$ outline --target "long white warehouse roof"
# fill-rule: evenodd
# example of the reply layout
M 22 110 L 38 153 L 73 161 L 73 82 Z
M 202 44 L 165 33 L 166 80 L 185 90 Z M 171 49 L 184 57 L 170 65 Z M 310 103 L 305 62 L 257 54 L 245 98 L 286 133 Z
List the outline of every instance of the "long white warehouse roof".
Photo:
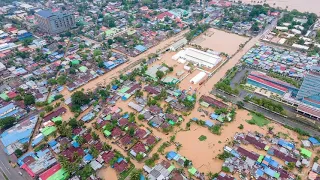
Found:
M 186 48 L 186 49 L 179 52 L 171 58 L 175 59 L 182 58 L 188 61 L 192 61 L 192 62 L 207 66 L 211 68 L 213 67 L 221 61 L 221 57 L 199 50 L 192 48 Z

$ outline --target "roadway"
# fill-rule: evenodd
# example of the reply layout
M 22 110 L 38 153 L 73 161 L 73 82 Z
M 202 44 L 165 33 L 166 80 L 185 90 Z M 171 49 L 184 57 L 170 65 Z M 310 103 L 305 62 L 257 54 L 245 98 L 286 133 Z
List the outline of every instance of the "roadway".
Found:
M 10 162 L 9 164 L 9 159 L 7 154 L 3 151 L 3 149 L 1 146 L 0 151 L 0 179 L 7 180 L 32 180 L 32 179 L 27 173 L 27 172 L 17 166 L 15 168 L 11 166 Z M 20 171 L 22 174 L 21 176 L 19 173 Z

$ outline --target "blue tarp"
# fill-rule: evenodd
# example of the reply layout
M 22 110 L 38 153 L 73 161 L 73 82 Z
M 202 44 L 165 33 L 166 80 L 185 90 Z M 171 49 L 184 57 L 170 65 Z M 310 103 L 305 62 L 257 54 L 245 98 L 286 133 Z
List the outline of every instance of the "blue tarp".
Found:
M 206 120 L 205 123 L 206 126 L 211 127 L 214 125 L 212 121 L 210 120 Z
M 122 117 L 126 119 L 130 118 L 129 117 L 129 114 L 127 113 L 122 116 Z
M 168 160 L 172 160 L 177 154 L 176 152 L 172 151 L 171 151 L 167 153 L 166 157 Z
M 311 142 L 313 146 L 319 146 L 320 144 L 320 143 L 316 138 L 312 137 L 311 136 L 308 140 Z

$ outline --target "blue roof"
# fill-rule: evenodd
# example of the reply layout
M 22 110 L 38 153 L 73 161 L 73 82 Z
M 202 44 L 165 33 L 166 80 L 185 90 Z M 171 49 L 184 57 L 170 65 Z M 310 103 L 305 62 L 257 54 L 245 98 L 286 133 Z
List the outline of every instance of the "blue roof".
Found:
M 0 114 L 4 114 L 8 111 L 16 107 L 15 106 L 13 103 L 11 103 L 1 108 L 0 109 Z
M 197 121 L 198 121 L 198 119 L 194 117 L 195 118 L 193 118 L 190 120 Z
M 58 143 L 56 142 L 58 141 L 52 140 L 48 142 L 49 146 L 52 147 L 56 145 Z
M 210 115 L 211 119 L 216 119 L 214 120 L 218 119 L 219 115 L 218 115 L 214 113 L 213 113 Z
M 147 50 L 148 49 L 144 46 L 142 45 L 138 45 L 134 47 L 136 48 L 135 49 L 141 52 L 143 52 Z
M 210 120 L 206 120 L 205 123 L 206 126 L 211 127 L 214 125 L 212 121 Z
M 41 133 L 41 135 L 34 139 L 31 144 L 32 144 L 33 147 L 39 144 L 44 138 L 44 137 Z
M 20 165 L 18 166 L 22 166 L 24 164 L 23 159 L 29 156 L 31 156 L 35 158 L 36 158 L 35 153 L 33 152 L 28 152 L 22 155 L 22 156 L 18 158 L 17 163 Z
M 125 159 L 122 157 L 121 157 L 117 159 L 117 163 L 119 163 L 123 160 Z
M 84 156 L 84 160 L 87 161 L 91 161 L 93 158 L 94 157 L 90 154 L 88 154 Z
M 114 90 L 118 89 L 118 86 L 116 85 L 112 85 L 112 89 Z
M 257 168 L 256 175 L 260 176 L 259 177 L 264 175 L 264 174 L 263 170 L 259 169 L 258 170 Z
M 74 141 L 70 144 L 72 144 L 72 146 L 76 148 L 80 147 L 80 144 L 78 142 Z
M 125 114 L 121 117 L 128 119 L 129 118 L 129 114 L 127 113 Z
M 276 172 L 268 167 L 265 167 L 264 172 L 268 175 L 272 177 L 275 177 L 273 176 L 277 173 Z
M 286 148 L 293 149 L 295 148 L 293 147 L 295 147 L 293 143 L 288 142 L 282 139 L 279 139 L 278 144 Z
M 273 166 L 273 167 L 277 168 L 279 165 L 276 161 L 272 160 L 273 161 L 270 161 L 269 165 Z
M 51 10 L 40 10 L 42 11 L 37 11 L 39 12 L 35 13 L 45 18 L 49 17 L 54 14 L 52 12 Z
M 312 137 L 311 136 L 308 140 L 314 145 L 320 145 L 320 143 L 316 138 Z
M 25 131 L 19 132 L 15 132 L 9 133 L 5 136 L 2 136 L 1 139 L 2 144 L 6 147 L 7 146 L 14 143 L 15 142 L 21 139 L 23 139 L 29 137 L 30 137 L 31 133 L 32 133 L 33 129 L 26 129 Z
M 167 156 L 166 156 L 168 160 L 172 160 L 177 154 L 176 152 L 172 151 L 171 151 L 167 153 Z

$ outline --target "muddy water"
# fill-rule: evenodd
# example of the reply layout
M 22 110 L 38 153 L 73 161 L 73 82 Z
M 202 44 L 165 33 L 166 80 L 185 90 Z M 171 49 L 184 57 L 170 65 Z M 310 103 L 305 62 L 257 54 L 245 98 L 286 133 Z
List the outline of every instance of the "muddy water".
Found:
M 241 36 L 234 34 L 229 33 L 211 28 L 204 33 L 192 41 L 203 48 L 208 48 L 218 52 L 224 52 L 230 55 L 234 54 L 238 49 L 240 44 L 244 43 L 249 39 L 246 37 Z
M 258 2 L 263 2 L 259 4 L 267 3 L 272 7 L 279 7 L 284 9 L 288 7 L 288 10 L 291 10 L 296 9 L 303 12 L 312 12 L 318 14 L 316 15 L 320 15 L 320 9 L 319 11 L 320 1 L 318 0 L 266 0 L 266 2 L 262 1 L 260 1 Z M 250 0 L 242 0 L 242 2 L 246 3 L 257 4 L 258 1 L 254 1 Z
M 195 168 L 202 172 L 220 172 L 221 168 L 223 162 L 215 157 L 222 152 L 224 146 L 228 144 L 229 141 L 232 141 L 232 138 L 236 132 L 243 131 L 262 131 L 258 126 L 249 125 L 244 121 L 252 118 L 246 110 L 238 110 L 235 120 L 223 127 L 222 131 L 222 135 L 215 135 L 210 132 L 206 127 L 201 127 L 196 124 L 192 124 L 190 131 L 182 131 L 177 134 L 176 141 L 181 143 L 182 147 L 179 152 L 182 155 L 192 160 Z M 189 116 L 196 117 L 205 120 L 207 120 L 201 117 L 201 113 L 196 111 Z M 199 141 L 199 138 L 202 134 L 208 138 L 204 141 Z M 240 131 L 237 127 L 241 124 L 244 124 L 244 129 Z
M 97 171 L 97 176 L 103 179 L 104 180 L 114 180 L 118 179 L 117 176 L 116 171 L 110 167 L 106 167 L 108 168 L 104 168 Z

